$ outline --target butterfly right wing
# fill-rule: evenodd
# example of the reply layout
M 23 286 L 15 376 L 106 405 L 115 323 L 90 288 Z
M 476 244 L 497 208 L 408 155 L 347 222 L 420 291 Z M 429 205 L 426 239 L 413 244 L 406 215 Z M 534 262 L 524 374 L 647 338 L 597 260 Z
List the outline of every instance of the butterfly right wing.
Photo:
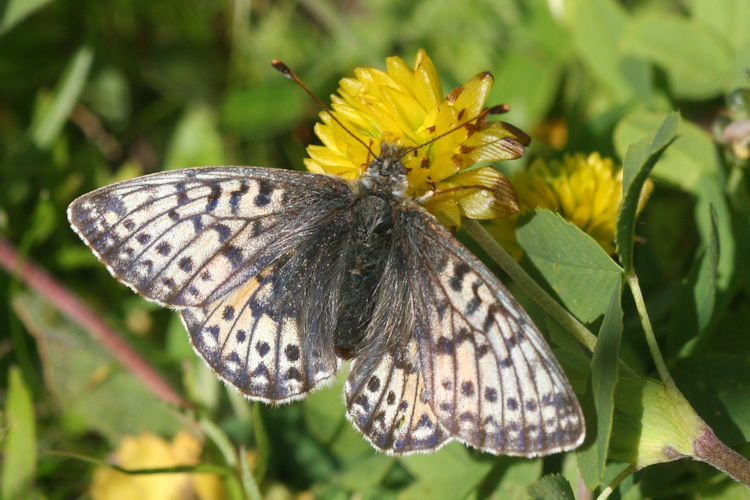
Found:
M 582 411 L 564 373 L 541 334 L 527 314 L 491 272 L 423 209 L 411 210 L 407 224 L 413 259 L 410 276 L 415 312 L 415 333 L 419 341 L 421 368 L 425 381 L 426 392 L 439 422 L 449 435 L 486 452 L 533 457 L 576 448 L 584 440 L 585 428 Z
M 333 377 L 338 367 L 330 335 L 319 331 L 303 331 L 298 315 L 291 309 L 285 309 L 279 294 L 286 284 L 279 282 L 279 266 L 283 265 L 283 260 L 268 267 L 227 295 L 204 307 L 182 309 L 180 313 L 194 348 L 218 376 L 250 399 L 279 404 L 299 399 Z
M 98 189 L 74 200 L 68 208 L 68 217 L 73 228 L 115 277 L 146 298 L 171 307 L 200 306 L 213 302 L 252 277 L 297 241 L 298 234 L 305 234 L 305 225 L 315 221 L 323 211 L 314 209 L 327 201 L 347 200 L 352 190 L 345 181 L 331 177 L 285 170 L 250 167 L 205 167 L 162 172 L 125 181 Z

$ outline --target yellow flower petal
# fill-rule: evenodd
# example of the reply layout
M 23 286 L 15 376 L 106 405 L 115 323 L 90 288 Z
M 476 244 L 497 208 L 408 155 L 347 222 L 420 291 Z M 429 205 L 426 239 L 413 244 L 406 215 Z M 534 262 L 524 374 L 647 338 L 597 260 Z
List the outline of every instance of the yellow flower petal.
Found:
M 459 228 L 461 216 L 487 218 L 511 212 L 512 205 L 508 180 L 492 169 L 461 176 L 456 174 L 480 161 L 491 161 L 516 158 L 524 153 L 525 135 L 501 122 L 485 123 L 485 115 L 471 124 L 467 122 L 480 116 L 493 83 L 493 76 L 488 73 L 480 73 L 450 93 L 443 100 L 442 87 L 433 63 L 422 49 L 417 53 L 413 70 L 399 57 L 387 58 L 385 71 L 372 68 L 356 68 L 353 77 L 341 79 L 338 95 L 332 97 L 333 114 L 374 152 L 379 151 L 381 142 L 389 142 L 405 148 L 427 144 L 405 155 L 402 161 L 407 169 L 407 192 L 415 198 L 435 191 L 438 184 L 452 176 L 451 192 L 427 201 L 424 206 L 448 227 Z M 373 159 L 368 149 L 352 137 L 325 112 L 314 129 L 324 145 L 308 147 L 308 159 L 304 162 L 308 169 L 352 179 L 361 175 Z M 462 183 L 468 183 L 466 189 L 457 189 Z

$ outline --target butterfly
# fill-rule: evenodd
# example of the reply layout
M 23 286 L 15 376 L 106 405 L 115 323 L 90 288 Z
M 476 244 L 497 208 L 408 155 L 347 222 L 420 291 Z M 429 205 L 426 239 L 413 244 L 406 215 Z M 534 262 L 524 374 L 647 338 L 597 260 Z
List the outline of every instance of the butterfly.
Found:
M 67 209 L 71 226 L 114 277 L 145 298 L 178 311 L 195 350 L 219 377 L 250 400 L 279 404 L 297 400 L 332 380 L 344 359 L 353 361 L 344 387 L 347 417 L 377 450 L 394 455 L 433 451 L 454 439 L 489 453 L 533 457 L 577 448 L 585 437 L 583 414 L 571 386 L 537 327 L 500 281 L 423 207 L 424 198 L 412 198 L 407 192 L 407 169 L 401 161 L 409 151 L 384 140 L 377 155 L 361 141 L 373 155 L 362 176 L 351 181 L 328 175 L 258 167 L 203 167 L 157 173 L 113 184 L 78 197 Z M 282 62 L 277 69 L 299 82 Z

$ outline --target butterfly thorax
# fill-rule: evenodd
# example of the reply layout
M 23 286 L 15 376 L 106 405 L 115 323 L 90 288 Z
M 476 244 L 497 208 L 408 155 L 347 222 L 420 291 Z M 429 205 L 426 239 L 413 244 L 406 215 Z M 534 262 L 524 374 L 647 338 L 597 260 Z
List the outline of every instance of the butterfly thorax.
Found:
M 361 194 L 368 193 L 395 201 L 401 201 L 406 198 L 407 178 L 407 170 L 401 161 L 402 155 L 402 149 L 395 144 L 384 141 L 381 145 L 381 154 L 372 161 L 360 178 L 354 181 L 355 191 Z

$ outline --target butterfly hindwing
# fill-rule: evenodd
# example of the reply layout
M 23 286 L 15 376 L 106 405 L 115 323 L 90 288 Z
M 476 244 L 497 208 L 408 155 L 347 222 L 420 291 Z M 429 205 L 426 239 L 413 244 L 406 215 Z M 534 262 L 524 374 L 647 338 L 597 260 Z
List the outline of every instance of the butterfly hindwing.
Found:
M 347 407 L 347 416 L 377 449 L 385 453 L 398 455 L 414 452 L 428 452 L 439 448 L 449 437 L 437 422 L 437 418 L 425 396 L 424 380 L 419 365 L 419 355 L 416 337 L 412 337 L 407 346 L 395 348 L 381 355 L 357 357 L 353 362 L 350 373 L 345 385 L 345 396 Z
M 220 299 L 202 308 L 186 308 L 180 312 L 194 348 L 218 375 L 250 399 L 273 403 L 281 403 L 298 399 L 327 381 L 335 374 L 338 364 L 331 342 L 324 336 L 313 336 L 302 330 L 298 317 L 282 313 L 276 292 L 278 284 L 274 279 L 278 269 L 270 267 L 263 270 L 255 277 Z
M 433 409 L 441 426 L 451 435 L 477 448 L 494 453 L 527 456 L 535 456 L 575 448 L 584 438 L 584 423 L 581 410 L 564 374 L 541 334 L 528 316 L 495 276 L 426 212 L 414 209 L 409 225 L 415 259 L 422 263 L 421 271 L 411 275 L 415 306 L 416 332 L 420 349 L 421 367 Z
M 349 196 L 350 188 L 346 182 L 329 177 L 285 170 L 248 167 L 205 167 L 158 173 L 122 182 L 98 189 L 75 200 L 68 209 L 68 217 L 75 230 L 115 277 L 149 299 L 174 307 L 197 306 L 212 302 L 253 276 L 286 247 L 294 230 L 301 230 L 312 217 L 304 213 L 324 200 Z

